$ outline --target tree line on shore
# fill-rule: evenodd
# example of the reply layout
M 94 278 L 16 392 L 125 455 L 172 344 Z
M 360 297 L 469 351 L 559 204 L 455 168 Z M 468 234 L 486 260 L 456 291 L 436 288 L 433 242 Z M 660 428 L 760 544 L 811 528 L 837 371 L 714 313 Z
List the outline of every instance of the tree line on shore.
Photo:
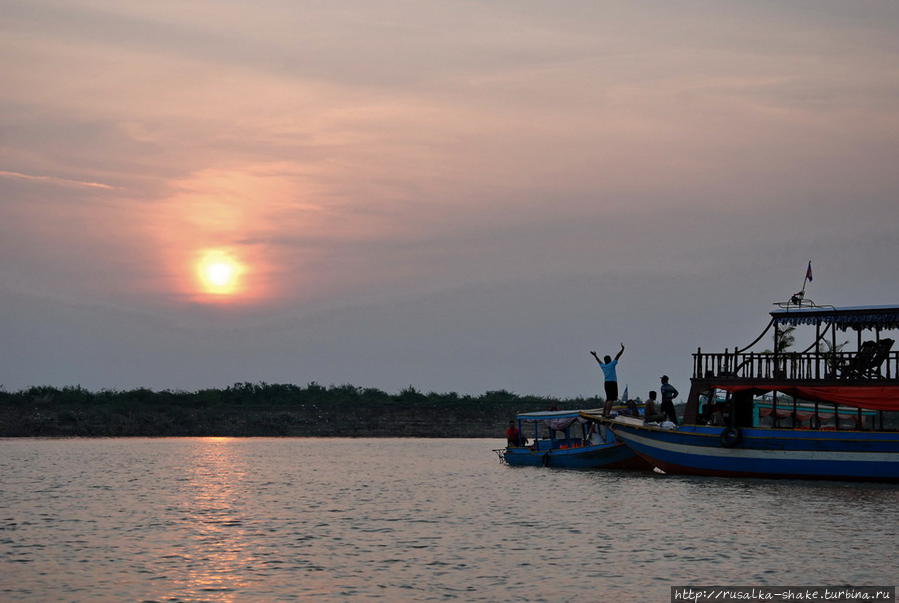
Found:
M 594 408 L 602 405 L 602 398 L 559 398 L 516 394 L 505 390 L 492 391 L 476 396 L 453 393 L 423 393 L 410 386 L 395 394 L 372 388 L 362 388 L 351 385 L 325 386 L 313 382 L 306 385 L 255 383 L 237 383 L 229 387 L 183 391 L 139 389 L 90 391 L 80 386 L 58 388 L 46 386 L 32 387 L 15 392 L 0 391 L 0 437 L 35 436 L 313 436 L 358 437 L 501 437 L 506 424 L 516 413 L 557 408 Z

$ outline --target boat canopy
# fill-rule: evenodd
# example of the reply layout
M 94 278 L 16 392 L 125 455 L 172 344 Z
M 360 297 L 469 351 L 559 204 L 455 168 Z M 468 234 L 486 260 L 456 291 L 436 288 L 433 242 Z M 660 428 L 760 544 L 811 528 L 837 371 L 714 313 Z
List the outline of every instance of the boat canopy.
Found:
M 525 422 L 534 422 L 550 420 L 576 418 L 580 417 L 580 410 L 563 410 L 559 411 L 543 411 L 523 413 L 519 413 L 516 418 L 520 421 Z
M 583 418 L 580 410 L 564 410 L 560 411 L 545 411 L 525 413 L 519 413 L 516 418 L 520 422 L 543 422 L 546 426 L 552 430 L 563 431 L 576 422 L 581 423 L 587 422 L 587 419 Z M 591 412 L 600 412 L 598 409 Z
M 775 310 L 771 312 L 774 324 L 791 326 L 806 325 L 833 325 L 843 331 L 850 329 L 899 329 L 899 305 L 882 306 L 826 307 L 794 308 Z
M 814 401 L 814 400 L 873 410 L 894 411 L 899 411 L 899 386 L 857 386 L 807 386 L 785 385 L 716 385 L 715 388 L 733 392 L 751 391 L 758 395 L 771 391 L 778 391 L 800 399 Z

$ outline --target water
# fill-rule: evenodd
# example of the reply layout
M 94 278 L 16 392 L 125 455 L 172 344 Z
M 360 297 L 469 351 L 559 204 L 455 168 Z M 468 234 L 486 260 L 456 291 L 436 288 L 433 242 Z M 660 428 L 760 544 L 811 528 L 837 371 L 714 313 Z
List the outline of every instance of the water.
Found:
M 756 480 L 699 479 L 638 473 L 511 468 L 500 465 L 490 449 L 501 444 L 498 440 L 179 438 L 147 439 L 0 440 L 0 600 L 154 601 L 339 600 L 421 600 L 668 601 L 668 587 L 677 584 L 803 585 L 812 584 L 894 584 L 899 573 L 896 554 L 899 531 L 899 488 L 890 485 Z

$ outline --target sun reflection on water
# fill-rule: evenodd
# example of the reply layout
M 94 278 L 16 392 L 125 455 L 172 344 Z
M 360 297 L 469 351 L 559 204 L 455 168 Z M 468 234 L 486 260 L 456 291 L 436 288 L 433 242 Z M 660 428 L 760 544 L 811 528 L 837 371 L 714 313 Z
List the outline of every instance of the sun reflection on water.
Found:
M 238 593 L 249 584 L 245 570 L 254 563 L 254 558 L 248 547 L 248 538 L 243 510 L 242 486 L 246 476 L 239 453 L 235 450 L 234 439 L 225 437 L 210 437 L 197 440 L 196 454 L 191 465 L 185 468 L 189 495 L 181 506 L 182 519 L 187 529 L 178 532 L 187 535 L 187 540 L 173 544 L 177 550 L 172 553 L 181 557 L 185 565 L 179 579 L 165 598 L 173 600 L 197 600 L 234 601 Z

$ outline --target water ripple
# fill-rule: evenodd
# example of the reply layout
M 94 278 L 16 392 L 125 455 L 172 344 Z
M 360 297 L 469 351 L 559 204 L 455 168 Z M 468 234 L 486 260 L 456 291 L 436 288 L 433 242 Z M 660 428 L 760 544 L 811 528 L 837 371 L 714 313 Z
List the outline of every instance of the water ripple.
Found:
M 899 490 L 892 486 L 757 480 L 717 480 L 616 472 L 585 472 L 503 467 L 496 462 L 491 440 L 392 440 L 179 438 L 173 439 L 0 440 L 0 464 L 4 485 L 0 493 L 0 597 L 5 600 L 75 600 L 216 601 L 305 599 L 527 601 L 666 600 L 670 584 L 708 582 L 738 584 L 891 583 L 899 572 L 894 551 L 899 529 Z

